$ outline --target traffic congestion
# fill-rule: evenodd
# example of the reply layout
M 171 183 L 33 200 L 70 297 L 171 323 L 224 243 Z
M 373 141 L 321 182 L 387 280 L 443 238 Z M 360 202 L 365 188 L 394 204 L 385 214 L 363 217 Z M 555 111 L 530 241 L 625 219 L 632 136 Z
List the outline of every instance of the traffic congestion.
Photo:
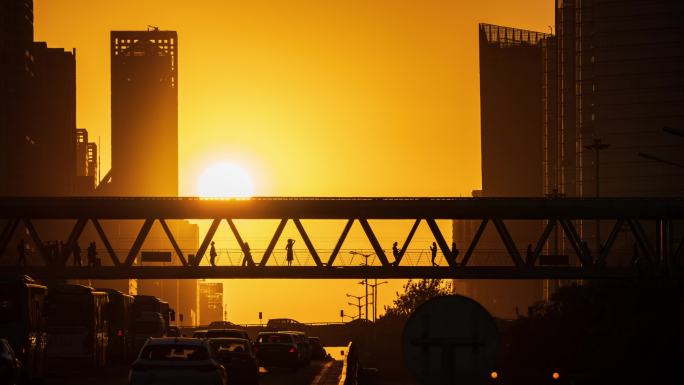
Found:
M 116 290 L 64 283 L 44 285 L 26 276 L 0 277 L 0 384 L 20 384 L 37 383 L 52 377 L 72 374 L 98 376 L 117 368 L 118 372 L 127 371 L 127 383 L 131 385 L 170 384 L 224 385 L 231 384 L 258 385 L 266 372 L 295 373 L 310 366 L 313 361 L 322 362 L 330 358 L 318 338 L 309 336 L 301 330 L 278 329 L 283 323 L 275 320 L 256 333 L 226 321 L 214 321 L 205 329 L 195 330 L 189 335 L 174 325 L 175 313 L 166 301 L 156 297 L 143 295 L 128 295 Z

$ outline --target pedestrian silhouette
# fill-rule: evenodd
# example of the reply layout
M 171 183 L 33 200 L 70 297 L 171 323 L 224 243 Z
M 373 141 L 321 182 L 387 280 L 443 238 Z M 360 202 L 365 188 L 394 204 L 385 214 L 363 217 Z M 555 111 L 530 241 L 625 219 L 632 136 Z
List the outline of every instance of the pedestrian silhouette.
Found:
M 26 244 L 23 238 L 21 238 L 17 244 L 18 262 L 17 261 L 18 266 L 24 266 L 24 268 L 27 264 L 26 253 L 27 255 Z
M 88 247 L 87 250 L 87 267 L 91 267 L 95 266 L 95 262 L 97 253 L 96 246 L 95 242 L 91 242 Z
M 213 241 L 211 242 L 210 255 L 210 262 L 211 266 L 216 266 L 215 261 L 217 254 L 215 247 L 215 242 Z
M 457 248 L 456 243 L 454 242 L 452 242 L 451 247 L 452 256 L 452 261 L 454 264 L 454 266 L 457 262 L 457 258 L 460 252 Z
M 399 262 L 400 252 L 398 248 L 398 242 L 394 242 L 392 248 L 392 250 L 394 258 L 394 263 L 395 267 Z
M 78 242 L 76 242 L 73 247 L 72 251 L 73 257 L 73 266 L 76 267 L 80 267 L 82 266 L 81 255 L 81 250 L 80 246 Z
M 287 239 L 287 244 L 285 248 L 287 253 L 287 258 L 286 256 L 288 266 L 291 266 L 292 262 L 294 258 L 293 246 L 295 242 L 295 240 L 291 239 Z
M 430 248 L 431 254 L 431 258 L 432 264 L 433 266 L 437 266 L 436 262 L 435 261 L 437 254 L 437 247 L 436 242 L 433 242 Z
M 244 255 L 242 262 L 242 266 L 252 266 L 254 263 L 252 258 L 251 251 L 249 244 L 245 242 L 243 247 L 243 251 Z

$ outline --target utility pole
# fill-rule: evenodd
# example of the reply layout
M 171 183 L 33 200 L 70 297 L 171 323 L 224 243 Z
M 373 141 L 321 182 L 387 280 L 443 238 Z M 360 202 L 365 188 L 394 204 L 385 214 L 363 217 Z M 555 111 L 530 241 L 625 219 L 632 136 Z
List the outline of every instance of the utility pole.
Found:
M 349 294 L 346 294 L 347 297 L 356 299 L 358 303 L 356 304 L 349 302 L 347 303 L 351 306 L 353 306 L 357 307 L 358 311 L 358 319 L 361 319 L 362 315 L 362 310 L 363 306 L 361 303 L 361 299 L 365 297 L 361 296 L 357 296 Z
M 610 147 L 610 144 L 602 143 L 602 140 L 598 138 L 593 138 L 593 144 L 584 146 L 585 149 L 594 151 L 595 155 L 595 196 L 597 199 L 600 195 L 600 152 Z M 596 252 L 600 253 L 601 246 L 600 225 L 600 221 L 598 218 L 596 221 Z
M 368 297 L 368 278 L 366 277 L 360 284 L 364 285 L 365 287 L 365 312 L 366 320 L 368 320 L 369 313 L 368 310 L 368 304 L 369 306 Z M 363 257 L 365 262 L 361 265 L 363 266 L 368 266 L 368 258 L 375 254 L 374 253 L 366 254 L 354 251 L 350 251 L 350 254 L 355 255 L 359 255 Z

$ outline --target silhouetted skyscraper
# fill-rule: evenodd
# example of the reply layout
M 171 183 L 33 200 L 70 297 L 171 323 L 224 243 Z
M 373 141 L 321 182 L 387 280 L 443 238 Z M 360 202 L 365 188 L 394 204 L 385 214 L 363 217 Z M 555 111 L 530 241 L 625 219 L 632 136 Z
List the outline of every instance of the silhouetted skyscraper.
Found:
M 33 2 L 25 0 L 3 0 L 0 5 L 0 111 L 0 195 L 69 195 L 82 193 L 76 189 L 75 137 L 76 133 L 76 71 L 75 50 L 70 52 L 60 48 L 48 48 L 46 43 L 33 41 Z
M 145 196 L 178 196 L 178 41 L 176 31 L 160 31 L 155 29 L 147 31 L 112 31 L 110 36 L 111 50 L 111 109 L 112 155 L 111 182 L 104 192 L 112 195 Z

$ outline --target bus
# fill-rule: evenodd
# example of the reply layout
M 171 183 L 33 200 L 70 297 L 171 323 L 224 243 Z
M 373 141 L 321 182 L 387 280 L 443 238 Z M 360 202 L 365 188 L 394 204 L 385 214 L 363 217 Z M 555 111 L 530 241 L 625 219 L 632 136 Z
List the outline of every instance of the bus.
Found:
M 8 341 L 22 364 L 22 378 L 31 382 L 36 382 L 43 378 L 47 339 L 44 306 L 47 291 L 47 287 L 36 282 L 28 276 L 9 275 L 0 277 L 0 337 Z
M 105 308 L 105 315 L 108 325 L 108 339 L 107 356 L 108 360 L 119 363 L 127 363 L 135 358 L 135 352 L 133 350 L 133 296 L 125 294 L 115 289 L 103 288 L 98 288 L 97 290 L 108 294 L 109 301 Z
M 47 356 L 48 369 L 56 371 L 77 371 L 96 370 L 102 368 L 106 363 L 106 354 L 108 342 L 108 332 L 106 314 L 106 307 L 108 303 L 108 293 L 98 291 L 88 286 L 69 284 L 50 286 L 47 298 L 47 333 L 48 337 Z
M 167 335 L 169 326 L 171 321 L 175 321 L 175 313 L 173 309 L 170 309 L 168 302 L 163 301 L 156 297 L 148 295 L 135 295 L 133 305 L 134 350 L 137 354 L 149 337 L 162 337 Z

